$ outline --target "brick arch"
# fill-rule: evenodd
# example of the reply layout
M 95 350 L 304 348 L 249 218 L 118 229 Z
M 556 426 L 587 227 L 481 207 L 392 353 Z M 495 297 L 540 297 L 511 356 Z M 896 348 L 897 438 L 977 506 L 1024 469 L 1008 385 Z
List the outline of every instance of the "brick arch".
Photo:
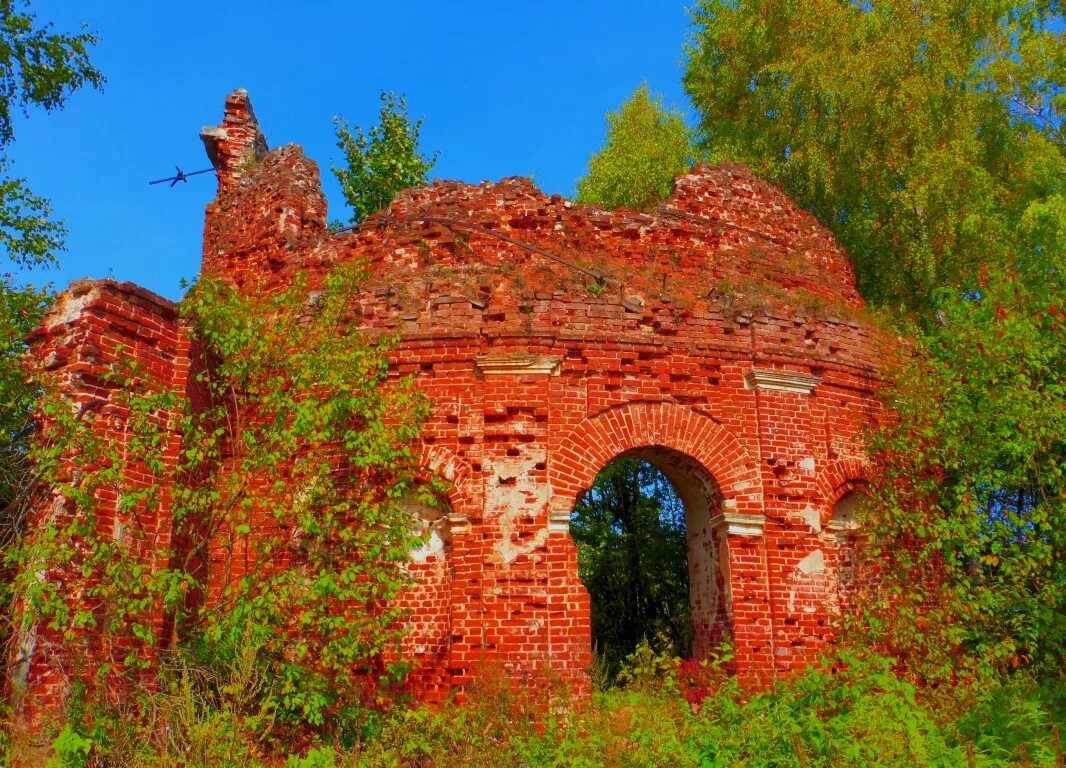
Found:
M 821 521 L 823 525 L 827 524 L 832 516 L 834 507 L 838 501 L 848 494 L 865 488 L 868 482 L 868 464 L 857 457 L 849 459 L 840 459 L 826 463 L 818 475 L 816 481 L 817 492 L 821 502 Z
M 598 473 L 616 456 L 639 448 L 661 446 L 689 456 L 697 462 L 714 478 L 725 502 L 737 511 L 755 514 L 762 512 L 762 496 L 756 463 L 734 435 L 714 420 L 689 408 L 668 402 L 635 402 L 611 408 L 585 420 L 569 433 L 549 458 L 548 475 L 552 496 L 551 507 L 553 519 L 568 516 L 580 493 L 591 487 Z
M 420 448 L 418 463 L 426 472 L 434 474 L 447 481 L 446 495 L 454 515 L 466 519 L 476 507 L 480 498 L 480 483 L 469 463 L 449 449 L 443 446 L 423 443 Z

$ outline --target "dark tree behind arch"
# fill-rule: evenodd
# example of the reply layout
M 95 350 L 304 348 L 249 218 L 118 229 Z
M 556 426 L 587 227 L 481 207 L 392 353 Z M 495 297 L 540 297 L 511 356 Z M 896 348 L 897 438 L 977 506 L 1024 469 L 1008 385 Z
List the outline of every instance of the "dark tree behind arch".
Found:
M 571 533 L 579 551 L 579 575 L 591 594 L 592 632 L 595 649 L 605 660 L 611 677 L 643 638 L 653 639 L 663 632 L 678 655 L 688 655 L 692 639 L 689 603 L 689 570 L 684 508 L 667 478 L 648 461 L 625 457 L 610 463 L 597 477 L 591 489 L 578 500 L 571 517 Z

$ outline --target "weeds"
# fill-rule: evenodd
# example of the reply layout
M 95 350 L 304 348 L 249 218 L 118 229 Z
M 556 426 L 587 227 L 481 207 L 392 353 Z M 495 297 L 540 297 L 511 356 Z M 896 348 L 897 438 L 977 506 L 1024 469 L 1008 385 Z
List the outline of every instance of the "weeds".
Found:
M 120 754 L 68 723 L 53 744 L 49 768 L 196 766 L 200 768 L 506 768 L 521 766 L 717 768 L 1022 768 L 1058 768 L 1064 762 L 1059 725 L 1066 715 L 1066 691 L 1061 680 L 1040 683 L 1022 674 L 1005 681 L 974 681 L 927 695 L 896 676 L 888 658 L 841 653 L 769 689 L 752 693 L 723 671 L 730 659 L 727 647 L 705 663 L 674 659 L 644 643 L 629 659 L 620 684 L 559 708 L 562 691 L 557 680 L 515 681 L 500 669 L 485 669 L 463 699 L 434 707 L 395 705 L 383 711 L 366 711 L 355 739 L 301 743 L 297 735 L 277 732 L 272 712 L 257 705 L 266 682 L 259 672 L 254 648 L 212 677 L 180 663 L 168 667 L 170 683 L 156 697 L 155 726 L 140 739 L 137 751 Z

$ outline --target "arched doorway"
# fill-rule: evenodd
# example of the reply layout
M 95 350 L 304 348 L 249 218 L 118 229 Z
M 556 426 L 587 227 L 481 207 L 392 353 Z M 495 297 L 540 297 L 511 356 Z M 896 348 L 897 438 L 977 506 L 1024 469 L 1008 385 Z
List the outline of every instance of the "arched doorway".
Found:
M 728 629 L 727 604 L 723 574 L 726 556 L 710 522 L 722 509 L 722 496 L 716 481 L 699 462 L 679 451 L 661 446 L 646 446 L 622 452 L 603 466 L 589 489 L 579 496 L 571 514 L 570 531 L 578 550 L 579 573 L 591 596 L 592 642 L 609 674 L 615 673 L 626 655 L 644 638 L 663 644 L 682 657 L 704 657 L 718 644 Z

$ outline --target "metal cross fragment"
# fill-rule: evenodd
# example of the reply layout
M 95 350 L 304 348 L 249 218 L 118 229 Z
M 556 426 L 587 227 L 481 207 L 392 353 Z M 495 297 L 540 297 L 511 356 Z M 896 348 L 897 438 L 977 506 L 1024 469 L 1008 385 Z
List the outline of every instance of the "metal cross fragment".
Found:
M 170 182 L 169 186 L 173 188 L 179 181 L 187 183 L 189 177 L 214 171 L 214 168 L 186 173 L 178 166 L 175 166 L 177 172 L 175 176 L 169 177 L 162 179 L 150 181 L 148 185 L 152 185 Z

